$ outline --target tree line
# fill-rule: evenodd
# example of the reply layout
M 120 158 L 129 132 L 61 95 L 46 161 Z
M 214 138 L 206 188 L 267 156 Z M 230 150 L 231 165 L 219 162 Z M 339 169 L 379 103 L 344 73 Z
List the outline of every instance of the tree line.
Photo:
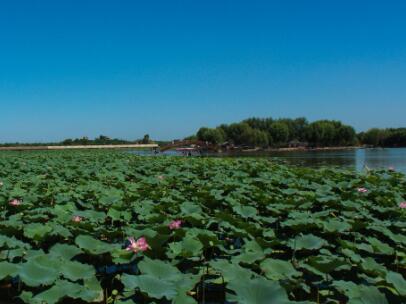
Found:
M 144 138 L 131 141 L 122 139 L 107 137 L 109 136 L 101 135 L 93 139 L 91 139 L 85 136 L 84 137 L 71 139 L 71 138 L 66 139 L 60 142 L 40 143 L 18 143 L 20 142 L 12 143 L 6 143 L 0 144 L 0 146 L 4 147 L 11 146 L 42 146 L 71 145 L 108 145 L 131 144 L 146 144 L 153 143 L 148 134 L 147 134 L 142 137 Z
M 359 133 L 358 136 L 361 142 L 367 145 L 373 146 L 388 147 L 406 147 L 406 128 L 392 128 L 382 129 L 374 128 L 364 132 Z
M 100 136 L 92 140 L 87 137 L 78 138 L 74 139 L 66 139 L 62 141 L 62 145 L 109 145 L 130 144 L 148 144 L 153 142 L 150 138 L 151 137 L 147 134 L 141 139 L 140 139 L 132 141 L 122 139 L 112 138 L 109 137 L 104 135 L 100 135 Z
M 306 118 L 300 117 L 295 119 L 285 118 L 280 119 L 266 118 L 250 118 L 237 123 L 227 124 L 222 124 L 215 128 L 201 127 L 196 134 L 184 139 L 196 139 L 218 145 L 231 145 L 243 147 L 259 147 L 263 148 L 278 147 L 296 147 L 300 146 L 313 147 L 331 147 L 363 145 L 377 147 L 406 147 L 406 128 L 389 128 L 383 129 L 373 128 L 365 132 L 356 133 L 353 127 L 336 120 L 320 120 L 309 123 Z M 40 146 L 63 145 L 103 145 L 126 144 L 146 144 L 155 142 L 161 145 L 168 143 L 166 142 L 152 141 L 147 133 L 143 138 L 131 141 L 122 139 L 112 138 L 102 135 L 93 139 L 86 137 L 71 139 L 66 139 L 60 142 L 44 143 L 6 143 L 0 144 L 0 146 Z
M 306 118 L 301 117 L 294 119 L 284 118 L 280 119 L 266 118 L 249 118 L 238 123 L 226 124 L 222 124 L 215 128 L 201 127 L 195 136 L 189 137 L 219 145 L 225 144 L 239 146 L 268 148 L 271 147 L 295 147 L 299 146 L 316 147 L 332 147 L 361 145 L 382 146 L 389 147 L 406 146 L 406 129 L 372 129 L 363 133 L 357 134 L 353 127 L 336 120 L 320 120 L 312 122 L 308 122 Z

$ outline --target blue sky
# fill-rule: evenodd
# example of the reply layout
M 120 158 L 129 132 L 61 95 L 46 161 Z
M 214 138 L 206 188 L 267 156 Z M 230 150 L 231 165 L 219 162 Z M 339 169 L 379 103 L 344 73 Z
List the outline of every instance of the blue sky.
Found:
M 114 137 L 136 139 L 148 132 L 154 139 L 174 139 L 192 134 L 201 126 L 215 126 L 224 122 L 229 123 L 253 116 L 291 117 L 304 116 L 311 120 L 324 118 L 341 120 L 352 125 L 359 131 L 374 127 L 398 127 L 406 125 L 406 1 L 321 0 L 239 1 L 206 0 L 202 1 L 70 0 L 55 0 L 30 1 L 0 1 L 0 142 L 23 141 L 53 141 L 71 137 L 107 135 Z

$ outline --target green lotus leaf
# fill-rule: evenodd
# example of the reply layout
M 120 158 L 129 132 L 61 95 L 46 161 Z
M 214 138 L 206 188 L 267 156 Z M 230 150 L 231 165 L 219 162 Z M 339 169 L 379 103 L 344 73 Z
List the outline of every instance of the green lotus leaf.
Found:
M 94 210 L 86 210 L 84 211 L 75 211 L 74 214 L 82 217 L 86 220 L 85 221 L 97 222 L 101 222 L 105 221 L 106 215 L 104 212 L 102 212 Z M 69 220 L 71 220 L 72 216 L 72 214 L 69 215 Z
M 292 303 L 288 298 L 287 294 L 284 288 L 281 287 L 280 284 L 274 281 L 269 281 L 263 278 L 258 278 L 252 279 L 242 278 L 239 280 L 234 280 L 228 284 L 227 283 L 227 288 L 235 292 L 235 295 L 228 295 L 228 300 L 235 301 L 240 304 L 285 304 Z
M 375 251 L 371 245 L 366 243 L 354 243 L 354 248 L 357 248 L 358 250 L 362 250 L 372 254 L 376 252 Z
M 248 279 L 256 275 L 255 273 L 248 269 L 244 268 L 237 264 L 228 262 L 229 261 L 223 260 L 217 260 L 210 262 L 210 266 L 222 274 L 223 277 L 226 282 L 237 280 L 241 278 L 246 278 Z
M 263 252 L 244 252 L 246 253 L 242 253 L 237 256 L 232 258 L 232 261 L 236 263 L 238 263 L 242 262 L 247 264 L 251 264 L 259 260 L 262 260 L 264 257 L 265 256 Z
M 76 296 L 80 299 L 85 300 L 83 301 L 94 303 L 92 302 L 98 303 L 104 300 L 104 297 L 103 290 L 101 287 L 99 282 L 96 277 L 91 277 L 93 278 L 85 279 L 83 281 L 83 287 L 79 294 Z
M 129 263 L 132 259 L 134 257 L 134 253 L 132 251 L 128 251 L 121 248 L 116 247 L 111 251 L 111 255 L 113 260 L 113 263 L 118 264 L 122 264 Z
M 32 301 L 40 303 L 54 304 L 60 302 L 64 298 L 68 296 L 75 299 L 77 294 L 81 291 L 82 287 L 81 285 L 76 284 L 66 281 L 57 281 L 54 286 L 40 293 L 33 297 Z
M 98 283 L 95 289 L 89 288 L 89 286 L 85 280 L 85 285 L 74 283 L 64 280 L 58 280 L 52 287 L 38 294 L 29 301 L 29 303 L 45 303 L 49 304 L 60 303 L 61 300 L 65 298 L 78 299 L 82 300 L 86 302 L 100 302 L 103 298 L 103 293 Z
M 24 236 L 31 239 L 39 241 L 40 240 L 41 240 L 52 231 L 52 227 L 48 225 L 46 225 L 38 223 L 32 223 L 24 226 Z
M 194 203 L 190 202 L 185 202 L 180 205 L 180 208 L 183 214 L 190 216 L 194 214 L 201 214 L 202 212 L 202 211 L 201 207 Z
M 25 260 L 30 260 L 30 259 L 45 255 L 45 253 L 42 249 L 36 250 L 31 249 L 26 251 L 25 251 L 23 256 Z
M 327 244 L 327 242 L 323 239 L 318 237 L 311 234 L 307 234 L 309 235 L 303 235 L 290 240 L 288 243 L 289 247 L 295 250 L 303 250 L 301 249 L 314 250 L 319 249 Z
M 370 275 L 385 277 L 387 273 L 387 271 L 386 267 L 381 264 L 377 263 L 373 258 L 369 257 L 365 258 L 364 258 L 360 265 L 360 267 L 368 274 L 372 274 Z
M 20 299 L 25 303 L 30 304 L 44 304 L 39 300 L 38 299 L 36 300 L 35 301 L 34 296 L 32 292 L 22 291 L 22 293 L 17 297 Z
M 22 281 L 27 285 L 33 287 L 37 287 L 43 285 L 51 285 L 59 276 L 59 270 L 60 263 L 53 260 L 49 259 L 45 256 L 38 256 L 21 265 L 18 274 Z
M 234 212 L 244 218 L 255 218 L 257 214 L 257 209 L 251 206 L 237 205 L 235 206 L 233 206 L 233 208 Z
M 384 243 L 377 239 L 372 237 L 365 238 L 371 245 L 374 250 L 375 253 L 390 255 L 394 254 L 394 249 L 385 243 Z
M 170 255 L 175 257 L 179 255 L 186 257 L 200 256 L 202 252 L 203 247 L 202 243 L 198 240 L 194 238 L 190 237 L 185 237 L 182 241 L 168 244 L 171 252 Z
M 8 237 L 4 235 L 0 235 L 0 247 L 13 248 L 20 248 L 27 249 L 31 247 L 30 245 L 19 240 L 14 237 Z
M 369 229 L 371 229 L 381 233 L 387 237 L 391 240 L 399 244 L 401 244 L 406 245 L 406 236 L 401 234 L 396 234 L 387 228 L 384 227 L 380 225 L 373 224 L 369 226 Z
M 9 250 L 8 250 L 6 254 L 5 255 L 5 259 L 12 260 L 17 257 L 23 257 L 26 253 L 27 251 L 25 249 L 21 248 L 17 248 Z
M 80 235 L 76 237 L 75 242 L 77 246 L 85 251 L 95 255 L 97 255 L 109 252 L 113 250 L 114 248 L 112 245 L 93 238 L 93 237 L 86 235 Z
M 249 264 L 259 260 L 262 260 L 265 256 L 264 250 L 261 247 L 256 241 L 250 241 L 246 243 L 245 244 L 243 248 L 243 252 L 239 255 L 233 258 L 233 262 L 240 263 L 238 262 L 243 262 Z
M 349 299 L 348 303 L 355 304 L 388 304 L 387 300 L 383 294 L 374 286 L 358 285 L 352 282 L 338 280 L 340 281 L 334 281 L 332 285 L 339 291 L 343 293 Z
M 54 236 L 60 236 L 64 238 L 68 238 L 72 237 L 72 234 L 69 229 L 66 228 L 61 225 L 53 223 L 51 223 L 50 226 L 52 230 L 49 234 L 49 235 Z
M 294 219 L 289 219 L 284 221 L 280 224 L 284 227 L 288 227 L 295 230 L 300 231 L 304 231 L 308 228 L 317 227 L 317 221 L 316 221 L 308 216 L 308 215 L 303 214 L 303 216 L 302 218 Z
M 123 219 L 129 221 L 131 218 L 131 213 L 124 211 L 120 211 L 114 208 L 110 208 L 107 214 L 107 216 L 111 217 L 114 221 Z
M 336 219 L 332 219 L 322 222 L 322 224 L 324 228 L 327 232 L 334 233 L 348 231 L 351 229 L 351 225 L 344 221 L 343 221 Z
M 160 260 L 152 260 L 147 257 L 143 257 L 145 258 L 139 262 L 138 267 L 142 274 L 150 275 L 150 276 L 169 281 L 175 281 L 179 279 L 183 274 L 174 266 L 170 264 Z
M 149 296 L 156 299 L 160 299 L 165 298 L 170 300 L 177 296 L 176 288 L 173 282 L 168 282 L 152 276 L 148 275 L 138 275 L 138 276 L 123 274 L 121 280 L 127 290 L 133 290 L 138 288 Z
M 294 268 L 292 264 L 288 261 L 281 260 L 277 259 L 265 259 L 260 265 L 261 270 L 264 272 L 266 277 L 272 280 L 291 279 L 298 277 L 302 274 Z
M 200 280 L 200 276 L 198 275 L 184 275 L 177 279 L 174 283 L 177 293 L 176 297 L 173 298 L 172 302 L 175 304 L 196 304 L 197 302 L 194 298 L 188 295 L 188 292 L 193 290 Z
M 19 265 L 3 261 L 4 262 L 0 262 L 0 280 L 2 280 L 7 277 L 12 277 L 16 275 L 19 271 L 20 266 Z
M 341 250 L 342 253 L 349 258 L 355 263 L 361 263 L 362 259 L 361 255 L 360 255 L 356 253 L 352 250 L 346 248 Z
M 271 239 L 275 238 L 275 234 L 274 230 L 270 229 L 267 229 L 263 231 L 263 236 L 266 238 L 273 238 Z
M 83 252 L 77 247 L 72 245 L 64 244 L 55 244 L 54 246 L 50 248 L 49 253 L 52 255 L 63 258 L 63 259 L 70 260 L 70 259 Z
M 406 281 L 401 274 L 395 272 L 389 271 L 386 276 L 386 280 L 389 284 L 393 285 L 397 292 L 402 296 L 406 297 Z
M 99 203 L 106 206 L 119 205 L 122 199 L 122 192 L 117 189 L 110 189 L 105 191 L 104 192 L 101 198 L 100 196 Z
M 307 263 L 319 271 L 327 274 L 333 271 L 338 270 L 349 270 L 351 269 L 351 265 L 345 260 L 341 258 L 331 255 L 329 256 L 322 255 L 318 256 L 314 256 L 310 257 L 309 258 Z
M 74 261 L 64 261 L 64 262 L 61 266 L 60 270 L 64 277 L 72 281 L 76 281 L 82 279 L 86 279 L 95 276 L 95 270 L 93 266 L 81 263 Z

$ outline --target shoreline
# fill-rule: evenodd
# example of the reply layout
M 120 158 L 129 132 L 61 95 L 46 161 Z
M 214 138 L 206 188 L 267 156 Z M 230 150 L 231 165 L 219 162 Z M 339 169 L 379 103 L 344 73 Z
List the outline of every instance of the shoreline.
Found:
M 304 152 L 327 151 L 333 151 L 348 150 L 363 149 L 367 149 L 370 147 L 356 146 L 349 146 L 347 147 L 317 147 L 313 148 L 305 147 L 294 147 L 276 148 L 272 148 L 264 149 L 260 148 L 248 149 L 241 149 L 235 148 L 237 149 L 223 150 L 215 153 L 221 154 L 225 154 L 230 153 L 230 154 L 237 153 L 261 153 L 284 152 Z
M 156 148 L 159 146 L 156 144 L 123 144 L 121 145 L 86 145 L 56 146 L 14 146 L 0 147 L 0 151 L 14 151 L 47 150 L 63 150 L 84 149 L 121 149 L 136 148 L 134 149 L 141 148 Z
M 345 147 L 316 147 L 312 148 L 304 147 L 296 147 L 284 148 L 280 148 L 268 149 L 268 151 L 273 152 L 280 152 L 301 151 L 306 151 L 304 152 L 310 151 L 308 152 L 315 151 L 328 151 L 345 150 L 364 149 L 367 147 L 357 146 L 347 146 Z

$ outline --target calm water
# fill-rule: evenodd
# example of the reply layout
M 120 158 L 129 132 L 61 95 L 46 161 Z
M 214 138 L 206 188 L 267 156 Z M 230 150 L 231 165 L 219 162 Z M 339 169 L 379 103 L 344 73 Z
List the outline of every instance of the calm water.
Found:
M 325 151 L 306 151 L 261 153 L 253 155 L 243 154 L 244 156 L 269 157 L 279 159 L 291 164 L 313 167 L 317 167 L 329 165 L 335 166 L 352 168 L 358 170 L 362 170 L 366 166 L 372 169 L 394 167 L 396 171 L 402 172 L 406 174 L 406 148 L 387 148 L 383 149 L 361 149 L 347 150 Z M 143 155 L 151 155 L 151 151 L 132 151 L 132 153 Z M 165 155 L 182 155 L 174 151 L 167 151 Z M 232 155 L 235 156 L 243 156 L 241 155 Z
M 303 152 L 280 152 L 272 153 L 271 156 L 280 158 L 291 164 L 315 167 L 330 165 L 344 167 L 353 168 L 357 170 L 361 170 L 366 166 L 372 169 L 394 167 L 396 171 L 402 172 L 406 174 L 406 148 L 386 148 L 384 149 L 360 149 L 336 151 L 325 151 Z

